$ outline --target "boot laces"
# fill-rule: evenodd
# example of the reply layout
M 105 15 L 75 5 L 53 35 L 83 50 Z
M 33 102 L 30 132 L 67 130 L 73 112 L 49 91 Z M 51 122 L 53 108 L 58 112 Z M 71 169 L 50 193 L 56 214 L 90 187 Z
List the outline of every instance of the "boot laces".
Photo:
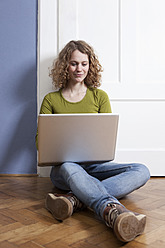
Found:
M 113 228 L 114 224 L 116 219 L 119 214 L 118 215 L 118 210 L 116 209 L 116 205 L 114 204 L 108 204 L 107 207 L 109 207 L 109 211 L 106 217 L 106 225 L 109 227 Z
M 72 194 L 73 195 L 68 195 L 68 199 L 69 199 L 73 206 L 73 210 L 76 211 L 77 209 L 81 209 L 82 205 L 83 205 L 79 199 L 74 195 Z

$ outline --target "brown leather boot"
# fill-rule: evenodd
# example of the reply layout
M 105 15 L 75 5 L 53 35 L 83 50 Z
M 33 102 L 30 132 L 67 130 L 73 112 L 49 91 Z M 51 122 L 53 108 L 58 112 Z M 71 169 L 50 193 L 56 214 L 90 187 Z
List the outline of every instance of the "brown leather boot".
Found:
M 112 228 L 114 232 L 118 239 L 124 242 L 128 242 L 132 240 L 137 236 L 143 233 L 145 227 L 146 221 L 146 216 L 142 214 L 135 213 L 128 210 L 122 206 L 118 204 L 108 204 L 104 211 L 103 215 L 106 225 Z
M 85 206 L 75 195 L 71 193 L 65 194 L 58 194 L 48 193 L 46 199 L 45 204 L 48 211 L 52 213 L 53 217 L 58 220 L 63 220 L 69 217 L 76 211 L 85 208 Z

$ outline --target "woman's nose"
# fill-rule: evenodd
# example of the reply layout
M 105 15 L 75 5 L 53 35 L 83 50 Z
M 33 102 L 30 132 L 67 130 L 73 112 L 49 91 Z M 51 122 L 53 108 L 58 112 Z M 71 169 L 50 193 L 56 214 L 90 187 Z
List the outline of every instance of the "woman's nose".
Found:
M 81 71 L 82 69 L 82 68 L 81 64 L 78 64 L 77 67 L 77 71 Z

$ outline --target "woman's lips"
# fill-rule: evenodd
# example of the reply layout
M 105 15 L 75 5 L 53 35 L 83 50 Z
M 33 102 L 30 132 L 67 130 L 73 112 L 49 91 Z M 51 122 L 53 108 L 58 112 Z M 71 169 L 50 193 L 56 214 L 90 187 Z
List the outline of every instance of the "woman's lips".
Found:
M 82 74 L 75 74 L 76 77 L 80 77 L 84 75 Z

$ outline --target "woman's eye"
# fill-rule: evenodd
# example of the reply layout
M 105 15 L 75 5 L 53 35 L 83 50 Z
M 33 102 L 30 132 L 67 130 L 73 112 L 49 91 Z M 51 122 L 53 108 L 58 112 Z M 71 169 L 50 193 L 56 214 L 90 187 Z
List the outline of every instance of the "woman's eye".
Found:
M 87 67 L 87 63 L 85 63 L 81 65 L 85 67 L 86 65 Z
M 76 63 L 71 63 L 72 66 L 76 66 Z

